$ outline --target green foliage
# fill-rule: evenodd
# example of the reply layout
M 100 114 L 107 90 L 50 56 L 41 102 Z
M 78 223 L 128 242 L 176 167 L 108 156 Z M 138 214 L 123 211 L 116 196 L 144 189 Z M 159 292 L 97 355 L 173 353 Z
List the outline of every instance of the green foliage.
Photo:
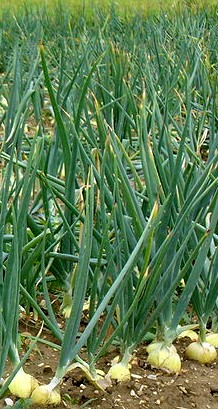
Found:
M 98 358 L 115 342 L 120 348 L 121 354 L 131 356 L 132 352 L 151 332 L 170 342 L 175 338 L 189 303 L 192 303 L 201 323 L 205 327 L 214 314 L 217 301 L 217 194 L 218 180 L 217 163 L 217 14 L 215 8 L 195 9 L 186 8 L 177 13 L 150 14 L 145 18 L 136 14 L 122 16 L 112 7 L 108 15 L 98 8 L 94 19 L 83 14 L 76 16 L 66 12 L 60 5 L 51 12 L 39 7 L 35 13 L 27 7 L 12 19 L 7 12 L 1 22 L 2 35 L 0 45 L 2 53 L 0 88 L 1 163 L 2 167 L 0 201 L 0 349 L 1 355 L 0 376 L 3 372 L 8 355 L 15 365 L 20 365 L 17 353 L 20 304 L 28 312 L 32 310 L 42 319 L 61 344 L 60 357 L 54 384 L 77 362 L 96 382 Z M 65 330 L 59 329 L 57 312 L 53 309 L 52 290 L 63 301 L 59 314 L 66 314 Z M 82 334 L 80 328 L 84 305 L 88 302 L 88 323 Z M 87 348 L 87 362 L 82 361 L 79 355 L 84 344 Z M 46 309 L 46 315 L 40 303 L 42 296 Z

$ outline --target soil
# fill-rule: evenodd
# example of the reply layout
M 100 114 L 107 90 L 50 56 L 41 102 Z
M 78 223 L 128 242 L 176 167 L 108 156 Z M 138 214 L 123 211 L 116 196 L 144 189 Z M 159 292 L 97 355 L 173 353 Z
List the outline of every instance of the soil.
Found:
M 218 405 L 218 360 L 209 365 L 203 365 L 186 359 L 184 353 L 186 347 L 190 341 L 186 337 L 175 344 L 182 359 L 182 372 L 178 375 L 173 375 L 152 367 L 146 363 L 146 345 L 140 346 L 136 353 L 132 363 L 132 377 L 131 381 L 122 383 L 115 383 L 104 392 L 100 391 L 85 378 L 83 373 L 79 368 L 67 374 L 60 388 L 62 399 L 62 403 L 54 408 L 61 409 L 65 408 L 74 409 L 84 408 L 89 409 L 110 409 L 114 408 L 129 409 L 135 408 L 150 409 L 189 409 L 193 408 L 204 409 L 217 409 Z M 48 383 L 52 377 L 57 364 L 59 352 L 55 349 L 44 344 L 38 343 L 37 347 L 30 356 L 25 366 L 27 372 L 32 374 L 42 383 Z M 114 348 L 105 356 L 99 361 L 99 368 L 107 372 L 110 367 L 111 361 L 119 352 Z M 46 339 L 51 339 L 51 335 L 45 330 L 42 337 Z M 0 400 L 0 408 L 6 407 L 4 399 Z M 24 339 L 23 348 L 25 351 L 25 343 L 29 342 L 28 338 Z M 33 405 L 31 409 L 39 409 L 39 406 Z M 48 405 L 47 409 L 53 409 L 54 405 Z M 7 396 L 15 402 L 15 398 L 9 395 Z

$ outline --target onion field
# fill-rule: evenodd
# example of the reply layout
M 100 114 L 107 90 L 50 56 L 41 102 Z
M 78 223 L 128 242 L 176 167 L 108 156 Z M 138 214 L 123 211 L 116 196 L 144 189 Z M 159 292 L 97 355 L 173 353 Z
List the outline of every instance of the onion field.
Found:
M 52 5 L 47 2 L 9 3 L 3 0 L 0 16 L 0 397 L 3 407 L 26 408 L 31 407 L 112 408 L 95 399 L 98 392 L 107 403 L 107 396 L 119 385 L 130 385 L 136 379 L 144 379 L 146 371 L 136 361 L 139 351 L 144 350 L 144 366 L 154 374 L 167 373 L 169 379 L 181 379 L 187 361 L 212 370 L 216 367 L 218 342 L 218 80 L 218 2 L 158 1 L 149 7 L 149 2 L 121 3 L 57 2 Z M 93 384 L 96 394 L 84 400 L 62 391 L 67 378 L 78 371 L 82 374 L 86 388 Z M 37 377 L 37 370 L 27 371 L 33 355 L 36 368 L 41 358 L 35 351 L 43 347 L 48 354 L 55 350 L 56 357 L 50 378 Z M 138 407 L 154 409 L 148 399 Z M 160 407 L 167 409 L 171 407 L 165 399 Z M 206 407 L 216 408 L 209 399 Z M 141 389 L 150 387 L 141 380 Z M 108 359 L 108 365 L 102 365 L 102 359 Z M 181 341 L 186 345 L 181 352 Z M 129 409 L 127 402 L 121 408 Z

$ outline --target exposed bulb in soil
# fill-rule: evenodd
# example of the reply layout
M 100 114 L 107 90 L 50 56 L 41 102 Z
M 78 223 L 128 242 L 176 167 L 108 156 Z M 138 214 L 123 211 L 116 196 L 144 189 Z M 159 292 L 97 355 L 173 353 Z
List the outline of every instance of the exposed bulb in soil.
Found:
M 207 342 L 211 345 L 217 348 L 218 348 L 218 333 L 210 333 L 206 335 L 206 342 Z
M 209 363 L 213 362 L 216 359 L 217 355 L 216 348 L 209 343 L 207 342 L 192 342 L 186 349 L 185 353 L 188 359 L 195 360 L 203 364 Z
M 15 376 L 9 385 L 9 389 L 12 394 L 20 398 L 29 398 L 34 389 L 38 387 L 39 384 L 37 380 L 31 375 L 26 373 L 23 369 L 24 368 L 20 368 L 20 369 Z
M 195 331 L 191 330 L 186 330 L 182 332 L 178 337 L 179 339 L 181 338 L 185 338 L 185 337 L 189 338 L 193 341 L 197 341 L 198 339 L 198 335 Z
M 149 353 L 147 358 L 147 362 L 156 367 L 168 370 L 173 373 L 179 373 L 181 369 L 181 361 L 176 349 L 173 345 L 169 346 L 165 346 L 163 343 L 159 343 L 160 345 L 156 348 L 152 349 Z
M 31 396 L 32 402 L 34 404 L 42 405 L 49 404 L 58 404 L 61 402 L 61 398 L 60 393 L 56 390 L 51 390 L 49 386 L 44 384 L 37 387 L 33 392 Z
M 111 366 L 110 371 L 109 369 L 108 376 L 112 379 L 116 380 L 119 382 L 129 381 L 131 379 L 130 366 L 131 365 L 127 365 L 121 362 L 120 362 Z
M 150 343 L 146 348 L 147 353 L 149 354 L 153 351 L 163 347 L 163 342 L 159 341 L 154 341 Z M 170 345 L 171 351 L 177 352 L 177 351 L 174 345 Z
M 60 393 L 56 390 L 52 390 L 51 394 L 50 395 L 48 403 L 51 404 L 56 405 L 61 403 L 61 398 Z

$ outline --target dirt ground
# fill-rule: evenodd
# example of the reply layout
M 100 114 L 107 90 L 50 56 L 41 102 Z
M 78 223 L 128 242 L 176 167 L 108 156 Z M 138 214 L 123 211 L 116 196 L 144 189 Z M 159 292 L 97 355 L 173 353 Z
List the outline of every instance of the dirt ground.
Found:
M 81 371 L 77 369 L 67 375 L 62 384 L 60 390 L 62 398 L 62 403 L 54 408 L 61 409 L 65 408 L 74 409 L 84 408 L 89 409 L 110 409 L 114 408 L 129 409 L 135 408 L 150 409 L 189 409 L 193 408 L 202 409 L 218 409 L 218 360 L 210 365 L 202 365 L 185 359 L 184 352 L 186 346 L 189 340 L 183 339 L 176 344 L 179 353 L 183 360 L 181 373 L 177 376 L 150 367 L 146 362 L 146 345 L 142 345 L 137 352 L 131 369 L 132 377 L 131 381 L 124 383 L 115 384 L 104 392 L 99 391 L 86 379 Z M 52 377 L 57 364 L 58 356 L 58 351 L 40 343 L 37 348 L 31 355 L 25 366 L 27 372 L 33 374 L 41 383 L 48 383 Z M 110 367 L 111 360 L 117 355 L 117 351 L 114 349 L 100 360 L 99 364 L 99 368 L 107 372 Z M 6 407 L 4 399 L 0 400 L 0 408 Z M 45 331 L 44 338 L 49 339 L 49 335 Z M 31 409 L 39 409 L 39 406 L 32 406 Z M 15 398 L 9 395 L 7 396 L 15 402 Z M 51 404 L 47 408 L 54 409 Z

